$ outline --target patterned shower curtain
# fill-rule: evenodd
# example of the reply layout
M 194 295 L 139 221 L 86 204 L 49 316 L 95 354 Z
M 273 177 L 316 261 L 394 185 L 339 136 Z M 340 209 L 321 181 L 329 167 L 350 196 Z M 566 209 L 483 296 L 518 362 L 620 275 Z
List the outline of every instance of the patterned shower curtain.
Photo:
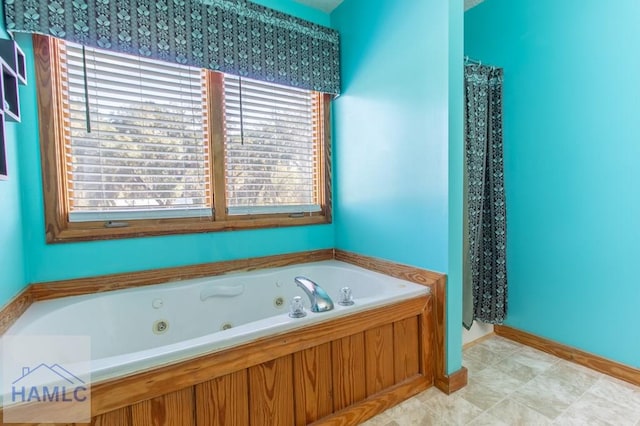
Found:
M 466 189 L 465 206 L 465 228 L 464 301 L 463 324 L 470 329 L 474 319 L 493 324 L 501 324 L 505 319 L 507 308 L 506 238 L 506 210 L 504 186 L 503 160 L 502 98 L 503 69 L 480 65 L 465 65 L 465 185 Z

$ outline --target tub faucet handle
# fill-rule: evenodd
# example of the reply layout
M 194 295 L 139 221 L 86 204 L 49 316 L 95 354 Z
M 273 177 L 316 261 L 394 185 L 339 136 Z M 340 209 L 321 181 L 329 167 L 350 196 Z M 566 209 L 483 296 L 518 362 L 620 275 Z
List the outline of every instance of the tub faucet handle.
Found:
M 351 288 L 347 286 L 340 289 L 340 294 L 339 298 L 338 303 L 339 304 L 343 306 L 349 306 L 354 304 L 352 292 Z
M 292 318 L 301 318 L 306 316 L 307 314 L 305 311 L 303 302 L 301 297 L 300 296 L 296 296 L 291 300 L 290 307 L 290 311 L 289 316 Z

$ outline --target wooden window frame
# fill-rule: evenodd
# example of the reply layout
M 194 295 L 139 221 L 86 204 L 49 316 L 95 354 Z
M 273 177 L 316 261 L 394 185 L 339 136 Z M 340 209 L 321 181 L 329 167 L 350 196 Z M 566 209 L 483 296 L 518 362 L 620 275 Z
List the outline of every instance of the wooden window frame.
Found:
M 62 91 L 62 76 L 56 71 L 60 69 L 60 60 L 56 43 L 62 42 L 49 36 L 34 35 L 33 40 L 39 120 L 46 237 L 47 243 L 116 239 L 149 236 L 198 233 L 247 229 L 326 224 L 332 222 L 331 195 L 331 163 L 330 106 L 331 96 L 327 94 L 320 95 L 317 122 L 323 124 L 316 130 L 320 154 L 318 161 L 318 195 L 321 211 L 300 216 L 287 213 L 277 214 L 227 215 L 224 164 L 224 144 L 223 75 L 212 71 L 207 72 L 208 100 L 208 139 L 212 165 L 210 178 L 213 185 L 211 205 L 215 208 L 212 217 L 127 220 L 124 227 L 109 227 L 106 221 L 69 222 L 69 201 L 67 191 L 67 178 L 65 158 Z

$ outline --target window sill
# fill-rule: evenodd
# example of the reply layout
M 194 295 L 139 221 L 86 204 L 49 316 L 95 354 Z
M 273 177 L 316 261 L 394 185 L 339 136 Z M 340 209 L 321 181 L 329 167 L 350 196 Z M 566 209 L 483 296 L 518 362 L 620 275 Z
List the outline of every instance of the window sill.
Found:
M 120 227 L 105 227 L 104 222 L 86 222 L 68 223 L 66 228 L 54 230 L 47 228 L 46 239 L 48 244 L 57 243 L 120 239 L 154 236 L 190 234 L 242 230 L 311 225 L 331 223 L 331 219 L 321 213 L 310 216 L 300 217 L 279 216 L 259 217 L 244 216 L 224 221 L 215 221 L 205 218 L 183 219 L 143 220 L 130 221 L 130 226 Z

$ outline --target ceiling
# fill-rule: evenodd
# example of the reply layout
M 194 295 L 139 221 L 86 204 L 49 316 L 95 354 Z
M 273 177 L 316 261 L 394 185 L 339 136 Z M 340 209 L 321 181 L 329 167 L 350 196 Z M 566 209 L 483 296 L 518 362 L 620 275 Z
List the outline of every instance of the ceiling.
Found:
M 329 13 L 335 9 L 339 5 L 344 1 L 342 0 L 294 0 L 300 3 L 307 5 L 313 8 L 318 9 L 326 13 Z M 474 7 L 485 0 L 464 0 L 464 6 L 465 10 Z
M 294 0 L 301 3 L 320 10 L 324 12 L 329 13 L 339 5 L 344 0 Z
M 465 11 L 471 8 L 476 6 L 484 1 L 485 0 L 465 0 L 464 3 L 464 9 Z

